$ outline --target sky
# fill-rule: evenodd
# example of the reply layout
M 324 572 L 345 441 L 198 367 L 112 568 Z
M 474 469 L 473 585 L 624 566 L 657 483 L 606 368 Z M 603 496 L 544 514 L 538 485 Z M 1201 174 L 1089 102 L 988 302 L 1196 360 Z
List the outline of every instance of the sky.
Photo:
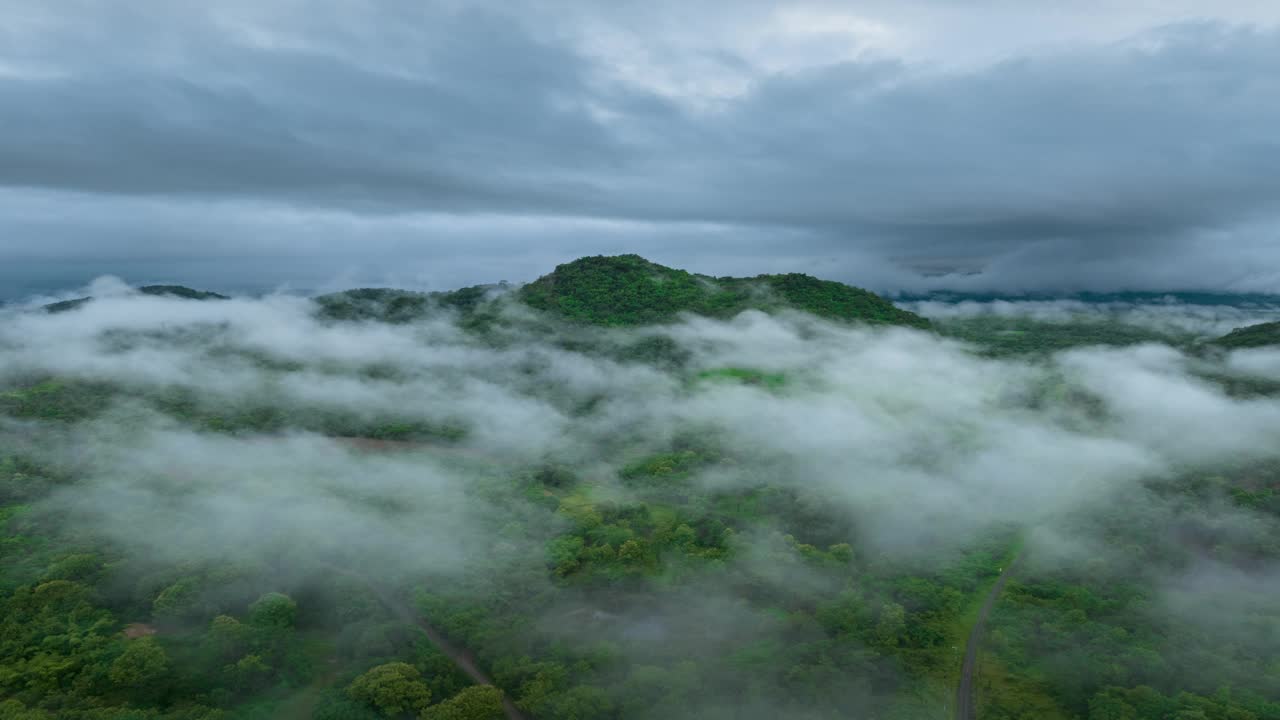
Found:
M 137 283 L 176 282 L 222 291 L 323 290 L 366 284 L 441 289 L 501 280 L 528 281 L 577 256 L 629 252 L 711 275 L 798 271 L 886 291 L 933 289 L 1024 291 L 1179 289 L 1280 291 L 1280 2 L 1232 0 L 1210 4 L 1188 0 L 760 2 L 354 1 L 0 0 L 0 299 L 77 286 L 106 273 Z

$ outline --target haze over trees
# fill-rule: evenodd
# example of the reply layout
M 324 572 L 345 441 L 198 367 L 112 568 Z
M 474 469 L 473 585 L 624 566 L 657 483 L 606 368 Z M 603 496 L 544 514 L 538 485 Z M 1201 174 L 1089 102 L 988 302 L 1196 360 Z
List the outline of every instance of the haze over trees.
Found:
M 983 720 L 1280 720 L 1280 439 L 1280 346 L 1271 338 L 1280 306 L 1115 299 L 917 299 L 904 303 L 810 276 L 704 277 L 629 256 L 581 258 L 519 288 L 499 283 L 434 294 L 370 287 L 316 297 L 230 297 L 178 286 L 112 290 L 56 308 L 12 306 L 0 310 L 0 719 L 401 718 L 951 718 L 965 640 L 989 589 L 1008 571 L 982 639 L 976 699 Z

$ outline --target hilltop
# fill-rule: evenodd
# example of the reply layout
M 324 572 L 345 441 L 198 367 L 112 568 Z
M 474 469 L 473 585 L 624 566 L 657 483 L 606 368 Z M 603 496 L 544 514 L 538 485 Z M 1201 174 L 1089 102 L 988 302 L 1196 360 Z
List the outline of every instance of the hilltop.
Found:
M 556 267 L 554 271 L 519 289 L 519 298 L 530 307 L 558 314 L 569 320 L 593 325 L 630 326 L 671 321 L 679 312 L 725 318 L 749 309 L 771 312 L 789 308 L 836 320 L 929 328 L 927 319 L 894 306 L 890 301 L 866 290 L 797 273 L 762 275 L 750 278 L 712 277 L 663 266 L 634 255 L 585 257 Z

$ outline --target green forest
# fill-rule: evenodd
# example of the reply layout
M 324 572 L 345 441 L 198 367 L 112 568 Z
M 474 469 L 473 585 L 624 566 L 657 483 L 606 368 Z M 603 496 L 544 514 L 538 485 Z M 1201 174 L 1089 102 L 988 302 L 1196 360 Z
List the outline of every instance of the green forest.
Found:
M 795 273 L 736 278 L 697 275 L 629 255 L 577 259 L 524 286 L 484 285 L 445 293 L 366 288 L 312 298 L 239 298 L 177 286 L 146 286 L 125 297 L 79 298 L 0 314 L 0 720 L 374 719 L 872 718 L 902 720 L 955 718 L 964 656 L 976 627 L 975 716 L 984 720 L 1280 720 L 1280 402 L 1275 323 L 1219 333 L 1130 322 L 1105 312 L 1062 319 L 987 315 L 926 317 L 868 291 Z

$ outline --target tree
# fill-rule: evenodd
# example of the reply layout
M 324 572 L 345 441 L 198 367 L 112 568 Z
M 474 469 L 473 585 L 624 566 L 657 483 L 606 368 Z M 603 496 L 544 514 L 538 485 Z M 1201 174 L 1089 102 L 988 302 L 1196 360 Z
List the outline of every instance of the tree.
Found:
M 219 615 L 213 619 L 206 637 L 206 642 L 210 650 L 220 658 L 226 660 L 241 654 L 248 645 L 250 637 L 250 629 L 231 616 L 225 615 Z
M 851 545 L 847 543 L 839 543 L 828 546 L 828 554 L 835 561 L 846 564 L 852 562 L 854 555 Z
M 547 704 L 549 712 L 542 713 L 544 714 L 569 720 L 593 720 L 610 716 L 613 712 L 614 706 L 607 692 L 600 687 L 580 685 L 551 697 Z
M 200 601 L 199 582 L 197 578 L 188 576 L 180 579 L 160 592 L 153 601 L 153 612 L 157 617 L 180 618 L 189 618 L 199 615 L 202 609 Z
M 625 564 L 632 566 L 642 566 L 646 565 L 650 562 L 651 556 L 650 550 L 647 543 L 642 540 L 636 539 L 630 539 L 623 543 L 618 550 L 618 558 Z
M 10 699 L 0 703 L 0 720 L 52 720 L 53 716 L 45 711 L 37 709 L 29 709 L 17 700 Z
M 232 685 L 244 691 L 252 691 L 264 687 L 271 677 L 272 669 L 256 654 L 250 654 L 243 657 L 234 664 L 226 667 L 225 671 L 231 681 Z
M 350 698 L 342 691 L 334 692 L 330 691 L 323 694 L 312 714 L 312 720 L 380 720 L 380 715 L 365 705 Z
M 680 548 L 686 552 L 691 552 L 695 547 L 697 543 L 697 535 L 693 528 L 686 524 L 681 524 L 675 528 L 672 534 L 672 544 Z
M 491 685 L 477 685 L 466 688 L 447 700 L 434 706 L 428 708 L 419 716 L 424 720 L 501 720 L 505 716 L 502 699 L 503 695 L 501 690 Z
M 289 629 L 293 627 L 296 620 L 297 610 L 296 602 L 286 595 L 276 592 L 270 592 L 263 595 L 249 607 L 249 620 L 252 625 L 262 628 Z
M 142 637 L 129 642 L 124 652 L 112 663 L 109 673 L 110 680 L 117 685 L 135 688 L 140 688 L 152 685 L 164 676 L 168 669 L 168 659 L 164 650 L 153 637 Z
M 879 619 L 873 631 L 873 636 L 876 644 L 885 647 L 893 647 L 899 645 L 901 634 L 905 627 L 905 611 L 902 605 L 890 602 L 885 604 L 880 611 Z
M 92 554 L 83 553 L 69 555 L 50 565 L 43 576 L 44 580 L 59 580 L 84 581 L 91 580 L 98 572 L 102 565 L 97 556 Z
M 548 542 L 546 551 L 548 562 L 557 576 L 566 576 L 577 570 L 581 563 L 580 557 L 584 548 L 584 542 L 581 537 L 574 535 L 565 535 Z
M 430 702 L 430 689 L 422 680 L 420 672 L 411 665 L 400 661 L 376 666 L 355 679 L 348 687 L 347 692 L 350 697 L 373 707 L 387 717 L 393 717 L 409 713 L 418 713 L 426 709 Z
M 1135 709 L 1115 694 L 1107 693 L 1099 693 L 1089 703 L 1089 720 L 1137 720 L 1137 714 Z

